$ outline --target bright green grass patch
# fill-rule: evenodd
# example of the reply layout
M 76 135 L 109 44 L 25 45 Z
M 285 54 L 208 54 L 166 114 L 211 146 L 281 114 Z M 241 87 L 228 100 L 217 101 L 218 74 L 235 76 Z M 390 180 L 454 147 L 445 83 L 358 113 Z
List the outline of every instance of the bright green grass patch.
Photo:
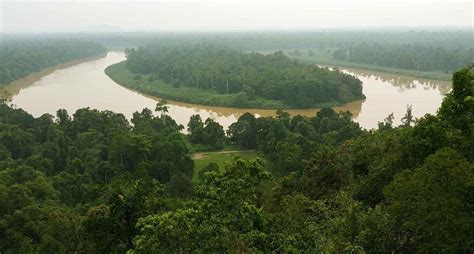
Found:
M 104 72 L 113 80 L 117 83 L 123 86 L 149 95 L 172 100 L 195 104 L 226 107 L 241 108 L 276 109 L 287 109 L 294 108 L 281 101 L 274 100 L 270 100 L 259 97 L 250 101 L 245 93 L 229 94 L 220 94 L 213 91 L 189 87 L 174 87 L 159 80 L 154 79 L 150 79 L 151 75 L 136 75 L 129 72 L 124 61 L 107 67 Z M 341 103 L 335 102 L 327 102 L 313 105 L 314 108 L 331 107 L 341 105 Z
M 368 70 L 383 72 L 391 74 L 401 75 L 419 78 L 449 81 L 451 80 L 451 74 L 442 73 L 438 72 L 431 72 L 412 70 L 395 68 L 375 65 L 362 63 L 351 62 L 332 59 L 331 53 L 325 50 L 312 49 L 314 55 L 310 56 L 308 54 L 308 49 L 301 49 L 298 51 L 302 54 L 300 56 L 296 56 L 291 54 L 294 50 L 284 50 L 285 55 L 291 58 L 301 60 L 305 62 L 311 62 L 324 65 L 363 69 Z
M 237 157 L 245 159 L 253 159 L 258 157 L 258 152 L 254 150 L 244 150 L 240 151 L 234 151 L 236 152 L 228 151 L 210 152 L 193 154 L 194 164 L 194 170 L 192 178 L 192 183 L 198 183 L 200 180 L 198 176 L 201 169 L 207 165 L 212 162 L 217 164 L 221 170 L 224 168 L 226 162 L 232 161 L 233 159 Z
M 210 150 L 209 147 L 201 144 L 195 144 L 189 141 L 189 136 L 185 134 L 184 138 L 185 137 L 184 139 L 189 151 L 192 155 L 194 153 L 209 152 L 228 151 L 246 151 L 246 150 L 239 146 L 234 144 L 230 144 L 226 142 L 224 144 L 222 148 L 217 150 Z

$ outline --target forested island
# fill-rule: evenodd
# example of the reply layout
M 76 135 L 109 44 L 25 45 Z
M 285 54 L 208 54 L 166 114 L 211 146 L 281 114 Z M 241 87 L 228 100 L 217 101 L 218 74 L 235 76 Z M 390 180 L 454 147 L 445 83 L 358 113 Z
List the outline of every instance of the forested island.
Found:
M 253 252 L 276 253 L 471 253 L 474 249 L 473 188 L 474 184 L 474 65 L 460 70 L 453 75 L 453 89 L 446 97 L 436 115 L 427 115 L 415 121 L 409 107 L 400 126 L 394 126 L 392 114 L 379 123 L 377 130 L 367 131 L 351 120 L 349 112 L 338 113 L 327 107 L 312 117 L 292 116 L 279 110 L 276 117 L 257 117 L 245 113 L 224 133 L 222 126 L 211 120 L 193 116 L 187 126 L 188 134 L 182 134 L 184 128 L 167 115 L 166 101 L 159 102 L 154 110 L 146 109 L 135 113 L 129 123 L 122 114 L 85 108 L 77 110 L 71 117 L 65 110 L 58 110 L 55 118 L 47 114 L 36 118 L 22 110 L 9 107 L 5 100 L 0 105 L 0 252 L 5 253 L 145 253 L 248 253 Z M 210 163 L 197 172 L 191 152 L 197 145 L 214 150 L 229 146 L 255 153 L 255 159 L 236 158 L 223 164 Z M 269 58 L 283 59 L 279 54 Z M 139 74 L 143 83 L 147 80 Z M 286 64 L 286 60 L 276 62 Z
M 106 73 L 115 81 L 123 86 L 137 90 L 144 93 L 169 99 L 205 105 L 248 108 L 306 108 L 338 105 L 365 98 L 362 92 L 362 82 L 353 76 L 337 71 L 291 60 L 281 52 L 265 55 L 258 53 L 246 53 L 225 47 L 201 44 L 195 45 L 187 45 L 183 44 L 173 46 L 158 44 L 126 51 L 127 61 L 106 68 Z
M 103 55 L 107 52 L 107 49 L 103 46 L 94 42 L 78 39 L 32 38 L 24 39 L 10 38 L 0 41 L 0 86 L 6 85 L 13 81 L 24 77 L 35 72 L 41 71 L 42 69 L 55 66 L 73 61 Z

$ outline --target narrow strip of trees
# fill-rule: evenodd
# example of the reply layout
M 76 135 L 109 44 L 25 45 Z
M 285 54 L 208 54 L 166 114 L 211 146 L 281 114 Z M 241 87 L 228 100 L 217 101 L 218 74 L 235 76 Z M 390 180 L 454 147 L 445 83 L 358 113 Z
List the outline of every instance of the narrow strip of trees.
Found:
M 419 44 L 399 44 L 381 43 L 366 42 L 355 44 L 345 47 L 341 47 L 333 52 L 333 58 L 337 60 L 344 60 L 352 62 L 364 63 L 397 68 L 404 69 L 424 71 L 434 71 L 450 73 L 469 64 L 473 63 L 474 59 L 474 48 L 450 48 L 421 45 Z

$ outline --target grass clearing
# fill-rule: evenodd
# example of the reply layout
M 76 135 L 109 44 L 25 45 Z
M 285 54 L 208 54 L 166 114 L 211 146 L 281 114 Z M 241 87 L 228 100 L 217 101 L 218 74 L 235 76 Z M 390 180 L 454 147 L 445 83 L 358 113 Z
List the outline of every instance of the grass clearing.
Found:
M 192 178 L 192 183 L 197 183 L 200 181 L 198 175 L 201 169 L 207 165 L 212 162 L 217 164 L 221 170 L 225 167 L 225 163 L 230 161 L 237 157 L 245 159 L 253 159 L 258 157 L 258 152 L 254 150 L 248 150 L 232 151 L 226 150 L 228 151 L 206 152 L 201 152 L 193 154 L 192 157 L 194 161 L 194 172 Z

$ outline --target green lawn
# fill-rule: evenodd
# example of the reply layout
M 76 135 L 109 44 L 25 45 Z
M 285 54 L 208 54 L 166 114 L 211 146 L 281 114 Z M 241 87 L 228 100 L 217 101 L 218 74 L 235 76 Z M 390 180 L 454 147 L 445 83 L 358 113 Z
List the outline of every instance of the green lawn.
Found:
M 299 49 L 301 55 L 297 56 L 290 54 L 295 50 L 282 50 L 286 55 L 291 58 L 296 59 L 307 62 L 312 62 L 318 64 L 330 66 L 334 66 L 363 69 L 376 71 L 399 75 L 409 76 L 419 78 L 441 80 L 446 81 L 450 81 L 452 75 L 444 73 L 436 72 L 431 72 L 411 70 L 388 67 L 368 64 L 363 63 L 359 63 L 337 60 L 332 59 L 331 53 L 325 50 L 312 49 L 313 53 L 313 56 L 309 56 L 307 53 L 309 49 Z M 262 52 L 265 53 L 271 53 L 269 52 Z
M 192 180 L 193 183 L 198 183 L 199 181 L 198 174 L 201 169 L 205 166 L 212 162 L 217 164 L 221 170 L 224 168 L 226 162 L 230 161 L 236 157 L 238 157 L 246 159 L 250 159 L 258 157 L 257 151 L 253 150 L 244 150 L 240 151 L 229 151 L 207 152 L 202 152 L 193 154 L 194 164 L 195 164 L 194 169 Z

